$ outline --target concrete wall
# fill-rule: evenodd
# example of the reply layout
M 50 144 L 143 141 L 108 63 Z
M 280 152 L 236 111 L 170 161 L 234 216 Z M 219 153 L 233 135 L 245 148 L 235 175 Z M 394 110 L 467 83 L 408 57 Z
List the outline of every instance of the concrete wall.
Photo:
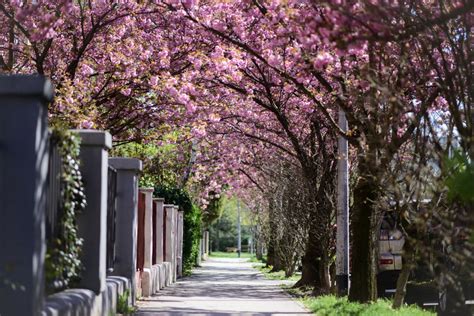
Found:
M 104 316 L 115 315 L 118 298 L 126 291 L 130 293 L 132 289 L 130 280 L 126 278 L 115 276 L 106 278 L 105 290 L 98 295 L 93 291 L 85 289 L 70 289 L 50 296 L 46 299 L 43 310 L 41 315 L 46 316 Z
M 156 252 L 157 260 L 157 264 L 152 265 L 148 268 L 144 268 L 141 274 L 141 296 L 146 297 L 156 294 L 159 290 L 176 282 L 182 261 L 183 219 L 183 214 L 179 215 L 177 206 L 173 205 L 164 205 L 164 199 L 157 198 L 153 200 L 156 205 L 157 215 L 156 219 L 157 231 L 155 243 L 151 243 L 152 232 L 145 236 L 145 240 L 150 239 L 149 245 L 154 246 L 158 248 Z M 154 217 L 150 216 L 150 220 Z
M 88 207 L 78 216 L 78 234 L 84 240 L 82 258 L 84 269 L 79 289 L 69 289 L 45 298 L 44 291 L 45 225 L 45 212 L 49 151 L 47 127 L 47 103 L 52 100 L 53 90 L 50 82 L 41 76 L 0 76 L 0 223 L 9 223 L 0 228 L 0 245 L 2 252 L 0 259 L 0 315 L 10 316 L 69 315 L 115 315 L 118 297 L 126 291 L 130 291 L 129 304 L 134 304 L 136 296 L 135 287 L 136 278 L 138 179 L 138 174 L 142 167 L 140 160 L 127 158 L 108 158 L 108 152 L 112 144 L 111 134 L 103 131 L 89 130 L 76 130 L 81 139 L 80 164 Z M 142 275 L 143 296 L 155 294 L 162 288 L 176 281 L 176 276 L 182 265 L 182 216 L 178 215 L 178 208 L 171 205 L 165 219 L 163 219 L 164 199 L 157 199 L 157 221 L 153 223 L 152 190 L 145 191 L 146 201 L 144 235 L 145 239 L 144 270 L 137 273 Z M 106 277 L 107 229 L 106 221 L 108 184 L 107 177 L 108 163 L 117 170 L 117 202 L 115 246 L 116 250 L 116 262 L 110 276 Z M 157 226 L 157 234 L 153 237 L 153 225 Z M 163 235 L 167 235 L 168 244 L 164 245 Z M 166 219 L 166 233 L 163 229 Z

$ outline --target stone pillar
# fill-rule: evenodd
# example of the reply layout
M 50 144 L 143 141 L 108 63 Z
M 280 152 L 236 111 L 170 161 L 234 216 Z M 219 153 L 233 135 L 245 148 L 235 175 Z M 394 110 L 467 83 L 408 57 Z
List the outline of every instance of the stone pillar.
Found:
M 196 257 L 196 264 L 197 266 L 201 266 L 202 260 L 202 239 L 199 239 L 199 246 L 198 250 L 199 248 L 198 255 Z
M 152 238 L 153 234 L 153 194 L 154 188 L 140 188 L 140 191 L 145 194 L 145 221 L 144 232 L 145 236 L 144 255 L 144 269 L 150 269 L 152 265 L 152 250 L 153 242 Z
M 178 276 L 178 271 L 179 267 L 178 258 L 180 246 L 179 239 L 179 222 L 178 224 L 179 218 L 179 206 L 175 206 L 174 210 L 175 224 L 175 233 L 174 231 L 176 244 L 175 245 L 175 266 L 174 281 L 176 281 Z
M 153 200 L 155 204 L 156 210 L 156 234 L 155 238 L 156 252 L 156 262 L 157 264 L 161 264 L 164 260 L 163 251 L 163 227 L 164 229 L 163 221 L 164 203 L 164 199 L 162 198 L 154 198 Z
M 202 232 L 200 242 L 200 252 L 201 260 L 205 260 L 204 261 L 207 259 L 205 255 L 205 237 L 204 232 Z
M 151 267 L 152 267 L 153 243 L 153 194 L 154 188 L 140 188 L 140 192 L 145 193 L 145 209 L 144 232 L 144 262 L 142 278 L 142 295 L 145 297 L 149 296 L 153 294 L 153 281 Z
M 178 226 L 178 213 L 179 207 L 175 206 L 173 211 L 174 231 L 174 240 L 175 244 L 174 253 L 174 268 L 173 279 L 174 283 L 177 279 L 179 266 L 178 264 L 179 242 L 178 233 L 179 235 Z
M 176 279 L 176 238 L 175 240 L 176 232 L 176 209 L 174 205 L 164 205 L 166 212 L 166 242 L 165 261 L 170 262 L 171 266 L 171 280 L 173 283 Z
M 49 80 L 39 76 L 0 76 L 0 250 L 0 315 L 39 315 L 42 309 L 44 294 L 45 221 L 46 182 L 47 178 L 49 153 L 47 125 L 47 103 L 52 100 L 53 89 Z
M 177 224 L 178 232 L 177 231 L 178 239 L 178 243 L 177 264 L 178 268 L 177 273 L 178 277 L 182 277 L 183 275 L 183 240 L 184 226 L 183 228 L 184 220 L 184 212 L 179 210 L 178 215 L 178 226 Z
M 107 210 L 108 170 L 108 150 L 112 145 L 112 140 L 111 135 L 107 132 L 95 130 L 73 130 L 81 136 L 80 159 L 80 167 L 85 188 L 85 192 L 87 203 L 86 209 L 78 215 L 78 236 L 84 239 L 82 255 L 82 261 L 84 269 L 79 287 L 89 289 L 98 294 L 105 290 L 106 278 L 106 238 L 107 226 L 106 222 Z
M 138 174 L 142 169 L 142 162 L 134 158 L 109 158 L 109 164 L 117 170 L 117 201 L 116 224 L 116 261 L 114 267 L 113 275 L 123 276 L 127 278 L 131 281 L 131 296 L 132 304 L 135 304 L 136 294 L 135 295 L 136 285 L 136 280 L 135 275 L 136 271 L 137 241 L 137 216 L 138 194 Z
M 207 257 L 209 254 L 209 247 L 210 243 L 209 236 L 209 231 L 205 231 L 204 233 L 205 245 L 205 251 Z
M 209 232 L 207 231 L 203 231 L 202 236 L 202 256 L 203 260 L 207 260 L 208 258 L 209 240 Z

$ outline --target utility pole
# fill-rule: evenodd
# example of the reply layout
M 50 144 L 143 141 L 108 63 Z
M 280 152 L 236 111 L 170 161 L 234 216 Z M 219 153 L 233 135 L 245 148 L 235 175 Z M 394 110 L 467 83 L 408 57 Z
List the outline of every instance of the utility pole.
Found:
M 237 220 L 238 238 L 238 256 L 240 259 L 241 255 L 241 221 L 240 204 L 240 200 L 237 200 L 237 208 L 238 216 Z
M 339 136 L 338 143 L 338 170 L 337 193 L 337 225 L 336 248 L 336 281 L 339 296 L 348 295 L 350 285 L 349 272 L 349 200 L 348 169 L 348 142 L 343 136 Z M 343 110 L 339 108 L 339 126 L 343 132 L 347 132 L 348 126 L 347 120 Z

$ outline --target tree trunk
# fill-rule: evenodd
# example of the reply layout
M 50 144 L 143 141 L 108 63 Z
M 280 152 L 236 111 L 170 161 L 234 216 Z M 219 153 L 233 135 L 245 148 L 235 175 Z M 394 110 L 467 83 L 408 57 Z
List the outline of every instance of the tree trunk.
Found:
M 283 260 L 282 260 L 280 252 L 276 250 L 274 253 L 274 258 L 272 268 L 270 272 L 277 272 L 285 269 L 284 268 Z
M 330 266 L 329 261 L 326 254 L 325 256 L 324 252 L 321 257 L 321 259 L 319 263 L 319 276 L 321 281 L 321 285 L 319 287 L 315 287 L 313 291 L 313 295 L 317 296 L 320 295 L 325 295 L 330 293 L 331 286 L 330 281 L 330 271 L 329 273 Z
M 319 267 L 320 259 L 319 261 L 320 253 L 320 244 L 315 239 L 310 236 L 306 245 L 305 253 L 302 259 L 302 274 L 301 278 L 293 287 L 300 287 L 309 286 L 320 287 L 321 283 Z
M 285 277 L 288 278 L 295 274 L 295 269 L 294 264 L 289 264 L 291 265 L 286 265 L 285 270 Z
M 275 253 L 274 242 L 271 240 L 268 241 L 267 259 L 266 266 L 272 266 L 274 265 L 274 261 Z
M 306 246 L 306 250 L 302 260 L 302 274 L 301 278 L 293 287 L 300 287 L 309 286 L 314 287 L 314 292 L 318 294 L 324 294 L 329 293 L 330 286 L 329 277 L 329 262 L 326 255 L 327 249 L 320 240 L 310 233 Z M 311 225 L 319 225 L 315 223 Z
M 334 295 L 337 295 L 338 293 L 336 283 L 336 265 L 334 261 L 330 266 L 329 268 L 331 283 L 330 293 Z
M 262 260 L 263 258 L 263 243 L 261 239 L 261 237 L 260 236 L 256 243 L 256 256 L 257 260 Z
M 267 258 L 267 267 L 272 265 L 272 272 L 279 271 L 283 269 L 283 265 L 280 256 L 281 256 L 280 252 L 278 248 L 278 243 L 277 232 L 278 224 L 275 219 L 274 210 L 274 201 L 270 199 L 269 204 L 269 211 L 270 219 L 269 224 L 270 234 L 270 239 L 268 242 L 269 246 Z
M 377 262 L 376 235 L 375 231 L 376 213 L 376 207 L 375 202 L 378 196 L 377 187 L 372 167 L 368 160 L 359 162 L 358 170 L 359 172 L 359 179 L 354 189 L 353 218 L 351 227 L 352 231 L 351 270 L 351 286 L 348 300 L 364 303 L 377 300 L 377 285 L 376 278 Z
M 216 247 L 215 251 L 221 251 L 220 246 L 220 232 L 219 225 L 217 225 L 216 234 L 217 235 L 216 238 L 215 247 Z
M 392 307 L 395 309 L 399 309 L 403 304 L 406 293 L 406 287 L 409 277 L 409 276 L 414 264 L 414 253 L 413 249 L 407 240 L 404 245 L 403 264 L 401 272 L 397 280 L 397 284 Z

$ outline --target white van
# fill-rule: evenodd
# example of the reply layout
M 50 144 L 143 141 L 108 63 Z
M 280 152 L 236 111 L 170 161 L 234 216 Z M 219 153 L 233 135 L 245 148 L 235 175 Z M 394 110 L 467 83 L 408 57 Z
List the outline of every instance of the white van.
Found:
M 382 221 L 378 241 L 378 249 L 379 253 L 378 262 L 378 291 L 380 297 L 387 297 L 393 294 L 395 290 L 398 277 L 402 268 L 402 255 L 405 238 L 402 232 L 398 227 L 398 222 L 394 212 L 386 212 Z

